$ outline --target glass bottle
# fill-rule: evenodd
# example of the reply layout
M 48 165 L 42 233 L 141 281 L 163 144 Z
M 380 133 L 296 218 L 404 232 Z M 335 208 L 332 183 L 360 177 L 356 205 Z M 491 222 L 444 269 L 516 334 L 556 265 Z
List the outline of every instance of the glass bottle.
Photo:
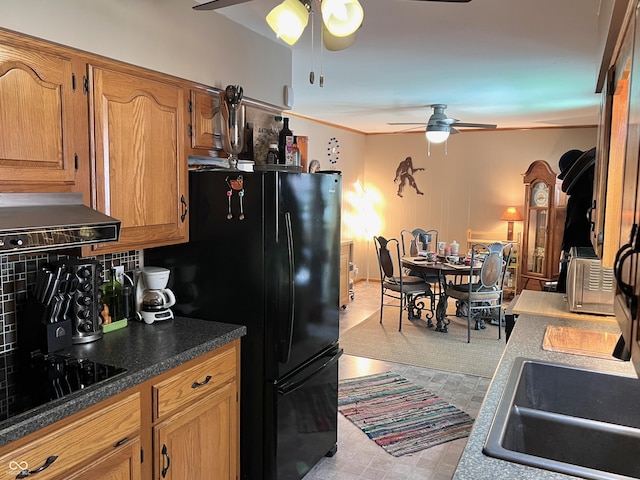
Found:
M 267 155 L 267 164 L 277 164 L 279 163 L 279 159 L 278 144 L 276 143 L 272 143 L 269 145 L 269 149 Z
M 283 126 L 279 133 L 278 142 L 278 158 L 280 164 L 291 164 L 291 158 L 293 138 L 293 134 L 289 127 L 289 118 L 284 116 L 283 121 Z
M 298 145 L 297 140 L 297 136 L 293 135 L 292 154 L 292 165 L 299 166 L 301 165 L 300 151 Z
M 123 298 L 122 285 L 116 280 L 116 272 L 115 268 L 110 268 L 110 280 L 106 282 L 99 288 L 102 290 L 102 302 L 109 307 L 109 314 L 113 322 L 120 320 L 124 318 Z

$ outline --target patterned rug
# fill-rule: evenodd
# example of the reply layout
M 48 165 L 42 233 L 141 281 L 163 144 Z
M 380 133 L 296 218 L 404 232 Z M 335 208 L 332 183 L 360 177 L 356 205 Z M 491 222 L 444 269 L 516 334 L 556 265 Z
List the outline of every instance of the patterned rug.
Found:
M 469 435 L 474 419 L 467 414 L 438 397 L 395 373 L 389 373 L 377 374 L 339 381 L 338 409 L 344 416 L 357 426 L 373 440 L 393 456 L 400 456 L 418 451 Z

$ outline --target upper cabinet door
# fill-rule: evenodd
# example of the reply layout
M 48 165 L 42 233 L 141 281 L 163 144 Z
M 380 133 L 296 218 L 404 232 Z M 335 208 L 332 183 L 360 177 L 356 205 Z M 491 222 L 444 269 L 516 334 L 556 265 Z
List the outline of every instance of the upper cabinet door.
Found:
M 194 150 L 202 150 L 202 152 L 193 152 L 208 155 L 211 150 L 220 150 L 222 147 L 220 135 L 220 127 L 216 124 L 219 105 L 219 100 L 216 94 L 205 91 L 195 90 L 191 90 L 190 98 L 191 122 L 190 137 L 191 135 L 191 148 Z
M 23 39 L 19 41 L 9 34 L 1 33 L 0 38 L 0 182 L 4 184 L 3 190 L 11 190 L 11 184 L 24 189 L 24 184 L 65 185 L 73 185 L 75 173 L 75 154 L 87 156 L 85 151 L 79 151 L 82 145 L 74 146 L 74 117 L 80 116 L 79 122 L 86 121 L 86 98 L 82 91 L 82 66 L 74 82 L 73 60 L 63 54 L 44 49 L 34 41 Z
M 122 221 L 121 238 L 118 243 L 98 246 L 93 253 L 110 252 L 180 243 L 188 240 L 187 210 L 188 188 L 187 181 L 188 167 L 184 143 L 186 123 L 185 119 L 186 103 L 183 86 L 169 77 L 107 67 L 89 66 L 90 90 L 92 151 L 95 160 L 93 184 L 95 208 Z

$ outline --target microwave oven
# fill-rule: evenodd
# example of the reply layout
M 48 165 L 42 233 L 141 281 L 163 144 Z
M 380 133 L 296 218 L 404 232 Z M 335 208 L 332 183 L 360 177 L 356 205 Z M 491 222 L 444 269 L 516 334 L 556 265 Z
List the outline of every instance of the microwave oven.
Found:
M 592 247 L 571 247 L 569 255 L 566 286 L 566 294 L 570 311 L 574 312 L 607 315 L 614 315 L 613 306 L 615 287 L 613 268 L 603 268 L 600 260 Z

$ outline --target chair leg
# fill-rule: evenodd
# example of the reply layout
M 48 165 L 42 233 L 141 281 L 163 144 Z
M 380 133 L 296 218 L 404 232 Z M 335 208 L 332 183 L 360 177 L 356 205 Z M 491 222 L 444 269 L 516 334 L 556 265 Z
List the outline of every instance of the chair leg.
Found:
M 470 335 L 471 329 L 471 323 L 472 311 L 470 303 L 468 304 L 467 305 L 467 326 L 468 334 L 467 343 L 470 343 L 471 333 Z
M 384 305 L 384 288 L 385 287 L 381 286 L 381 297 L 380 312 L 380 316 L 379 323 L 382 324 L 383 311 Z
M 399 327 L 398 331 L 401 332 L 402 324 L 402 314 L 404 307 L 408 304 L 406 296 L 401 296 L 399 311 Z

